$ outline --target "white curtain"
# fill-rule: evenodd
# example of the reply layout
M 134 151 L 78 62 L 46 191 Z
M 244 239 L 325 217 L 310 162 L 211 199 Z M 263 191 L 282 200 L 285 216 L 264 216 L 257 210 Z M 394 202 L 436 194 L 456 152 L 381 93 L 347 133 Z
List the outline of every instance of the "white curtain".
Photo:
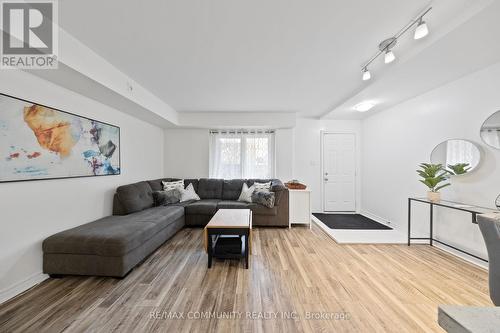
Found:
M 496 147 L 500 147 L 500 129 L 498 128 L 493 128 L 491 129 L 481 129 L 481 137 L 485 142 L 491 146 Z
M 235 179 L 240 178 L 270 178 L 274 177 L 275 163 L 275 148 L 274 131 L 211 131 L 210 136 L 210 156 L 209 173 L 211 178 Z
M 467 163 L 472 166 L 476 166 L 475 165 L 479 159 L 476 152 L 478 150 L 473 148 L 475 148 L 472 143 L 464 140 L 448 140 L 447 144 L 446 165 L 454 165 L 460 163 Z

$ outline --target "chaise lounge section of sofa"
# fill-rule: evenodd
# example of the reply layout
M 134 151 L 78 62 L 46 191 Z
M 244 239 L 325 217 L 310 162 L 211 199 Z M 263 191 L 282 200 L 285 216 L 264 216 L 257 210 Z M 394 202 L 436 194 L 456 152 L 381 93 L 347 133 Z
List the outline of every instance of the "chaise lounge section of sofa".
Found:
M 184 180 L 185 186 L 192 184 L 202 200 L 179 203 L 165 206 L 154 207 L 153 191 L 162 190 L 162 181 L 178 180 L 171 178 L 164 178 L 120 186 L 114 195 L 113 208 L 113 215 L 58 233 L 45 239 L 42 245 L 43 251 L 43 272 L 52 276 L 67 275 L 84 275 L 122 277 L 185 226 L 194 227 L 204 227 L 219 208 L 236 209 L 247 208 L 253 211 L 253 226 L 272 226 L 283 227 L 288 226 L 288 191 L 278 179 L 254 180 L 189 179 Z M 272 190 L 275 194 L 275 207 L 269 208 L 257 204 L 237 202 L 244 181 L 250 186 L 255 182 L 270 182 Z

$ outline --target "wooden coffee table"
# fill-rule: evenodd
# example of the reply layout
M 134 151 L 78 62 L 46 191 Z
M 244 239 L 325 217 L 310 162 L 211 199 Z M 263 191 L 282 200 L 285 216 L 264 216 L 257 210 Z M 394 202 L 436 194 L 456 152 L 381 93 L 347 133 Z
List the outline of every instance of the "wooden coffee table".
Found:
M 211 268 L 214 250 L 217 240 L 220 236 L 229 235 L 244 237 L 244 248 L 240 256 L 245 259 L 245 268 L 248 269 L 249 255 L 251 252 L 251 240 L 252 218 L 252 213 L 250 209 L 219 209 L 206 226 L 204 230 L 205 246 L 208 256 L 208 268 Z

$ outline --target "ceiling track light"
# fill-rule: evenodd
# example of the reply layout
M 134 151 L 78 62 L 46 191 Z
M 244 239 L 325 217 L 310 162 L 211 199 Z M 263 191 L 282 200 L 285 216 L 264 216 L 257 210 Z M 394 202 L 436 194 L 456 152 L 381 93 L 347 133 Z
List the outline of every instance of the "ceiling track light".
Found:
M 381 55 L 384 54 L 384 62 L 387 64 L 392 62 L 397 58 L 392 50 L 396 45 L 399 38 L 402 36 L 413 27 L 417 24 L 414 34 L 414 39 L 420 39 L 428 35 L 429 31 L 426 23 L 423 19 L 428 12 L 432 10 L 432 7 L 429 7 L 419 15 L 405 26 L 396 34 L 392 37 L 388 38 L 380 43 L 378 52 L 368 61 L 362 66 L 363 77 L 362 77 L 364 81 L 371 79 L 371 75 L 367 68 L 374 61 Z

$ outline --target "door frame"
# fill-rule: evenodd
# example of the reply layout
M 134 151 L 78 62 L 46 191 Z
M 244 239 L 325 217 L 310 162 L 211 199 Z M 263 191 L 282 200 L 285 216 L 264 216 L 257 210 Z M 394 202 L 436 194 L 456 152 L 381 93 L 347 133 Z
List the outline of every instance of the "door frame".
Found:
M 321 130 L 320 133 L 320 172 L 320 177 L 321 191 L 320 195 L 321 199 L 321 208 L 323 213 L 331 213 L 354 214 L 359 214 L 359 199 L 358 179 L 359 175 L 358 164 L 358 133 L 351 131 L 335 131 Z M 350 134 L 354 136 L 354 150 L 355 148 L 354 157 L 354 174 L 355 172 L 354 178 L 355 198 L 354 196 L 355 204 L 355 210 L 353 211 L 325 212 L 325 204 L 324 197 L 325 199 L 324 186 L 324 137 L 328 134 Z

